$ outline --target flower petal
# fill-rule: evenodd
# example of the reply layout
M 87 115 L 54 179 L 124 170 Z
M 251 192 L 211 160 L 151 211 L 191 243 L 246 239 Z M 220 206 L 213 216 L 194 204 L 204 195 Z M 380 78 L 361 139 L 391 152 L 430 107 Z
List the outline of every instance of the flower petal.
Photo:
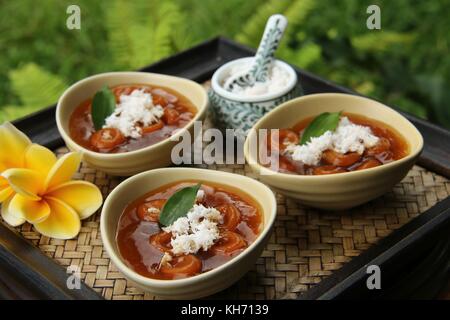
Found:
M 5 170 L 1 175 L 8 180 L 10 187 L 16 192 L 20 194 L 25 197 L 27 197 L 32 200 L 40 200 L 40 197 L 37 195 L 43 190 L 42 185 L 43 178 L 38 172 L 28 169 L 18 168 L 14 168 Z
M 24 223 L 25 219 L 16 216 L 9 210 L 9 206 L 11 199 L 12 201 L 12 196 L 8 198 L 2 203 L 1 210 L 1 215 L 4 221 L 6 222 L 10 225 L 14 227 L 18 226 Z
M 8 187 L 0 188 L 0 203 L 2 203 L 4 201 L 13 194 L 14 191 L 13 190 L 11 187 L 7 186 Z
M 63 202 L 57 199 L 49 197 L 46 197 L 46 200 L 50 208 L 50 214 L 47 219 L 42 222 L 34 224 L 34 226 L 38 232 L 44 235 L 52 238 L 63 239 L 70 239 L 74 237 L 79 233 L 81 226 L 80 219 L 77 213 L 69 206 Z
M 47 190 L 55 187 L 61 184 L 69 181 L 78 169 L 81 161 L 81 154 L 77 152 L 73 152 L 66 154 L 59 159 L 57 161 L 53 166 L 50 171 L 47 177 L 45 185 Z
M 75 210 L 79 215 L 81 220 L 87 218 L 97 211 L 103 201 L 101 192 L 96 186 L 91 183 L 84 181 L 71 181 L 60 185 L 48 192 L 45 196 L 50 196 L 58 199 L 64 202 Z
M 50 212 L 50 208 L 46 201 L 43 199 L 36 201 L 30 199 L 22 196 L 16 193 L 10 202 L 9 206 L 9 210 L 12 214 L 16 216 L 24 219 L 32 224 L 41 222 L 48 218 Z
M 0 176 L 0 189 L 3 188 L 5 188 L 9 186 L 9 184 L 7 180 L 8 179 L 3 178 L 5 177 Z
M 24 166 L 29 169 L 36 171 L 40 173 L 45 177 L 46 177 L 48 173 L 57 160 L 53 152 L 46 148 L 40 145 L 36 144 L 32 144 L 26 149 L 25 156 L 25 161 Z
M 13 190 L 9 185 L 8 181 L 4 178 L 1 175 L 0 177 L 0 203 L 1 203 L 7 199 L 14 191 Z
M 8 168 L 17 167 L 23 167 L 24 152 L 27 147 L 32 143 L 27 136 L 8 122 L 3 123 L 5 124 L 0 125 L 0 143 L 1 147 L 0 158 L 0 167 Z

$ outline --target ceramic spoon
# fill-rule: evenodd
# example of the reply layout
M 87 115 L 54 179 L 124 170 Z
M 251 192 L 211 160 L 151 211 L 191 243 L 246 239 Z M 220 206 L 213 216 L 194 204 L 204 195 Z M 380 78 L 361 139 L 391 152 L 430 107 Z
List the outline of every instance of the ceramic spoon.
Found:
M 268 74 L 274 58 L 274 54 L 282 37 L 287 24 L 287 20 L 282 14 L 274 14 L 267 21 L 263 35 L 253 61 L 251 67 L 247 70 L 230 77 L 224 84 L 224 88 L 229 91 L 232 91 L 235 86 L 245 87 L 252 86 L 256 81 L 263 82 L 268 78 Z

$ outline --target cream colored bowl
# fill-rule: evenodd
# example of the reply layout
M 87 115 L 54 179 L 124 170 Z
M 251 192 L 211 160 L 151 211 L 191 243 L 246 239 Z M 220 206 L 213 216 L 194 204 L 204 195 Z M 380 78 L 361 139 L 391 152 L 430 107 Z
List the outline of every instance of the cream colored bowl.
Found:
M 338 210 L 354 207 L 369 201 L 391 190 L 393 186 L 404 178 L 415 162 L 423 147 L 423 138 L 417 129 L 403 116 L 389 107 L 370 99 L 353 95 L 328 93 L 309 95 L 292 100 L 281 105 L 262 118 L 255 125 L 246 140 L 244 147 L 245 159 L 259 176 L 261 181 L 271 186 L 275 190 L 287 196 L 298 200 L 302 203 L 313 207 Z M 378 120 L 394 128 L 404 137 L 408 144 L 409 152 L 406 157 L 378 167 L 357 171 L 328 175 L 314 176 L 298 175 L 275 172 L 257 163 L 255 153 L 250 151 L 250 147 L 257 139 L 256 132 L 260 129 L 288 128 L 293 126 L 303 119 L 318 115 L 324 112 L 337 112 L 342 111 L 362 115 L 372 119 Z
M 204 119 L 208 105 L 208 99 L 207 94 L 203 87 L 193 81 L 177 77 L 153 73 L 137 72 L 113 72 L 95 75 L 82 80 L 74 84 L 66 90 L 59 100 L 56 109 L 56 120 L 59 132 L 70 150 L 82 152 L 84 161 L 92 167 L 112 175 L 129 176 L 150 169 L 171 165 L 171 151 L 180 136 L 188 130 L 193 136 L 194 121 L 200 121 Z M 191 122 L 172 136 L 175 141 L 167 139 L 150 146 L 130 152 L 111 154 L 94 152 L 77 144 L 69 135 L 69 122 L 71 114 L 80 103 L 90 98 L 105 85 L 113 86 L 122 84 L 146 84 L 165 87 L 172 89 L 188 98 L 196 107 L 198 111 Z
M 103 244 L 112 261 L 124 275 L 128 279 L 144 290 L 161 297 L 171 299 L 191 299 L 203 297 L 213 294 L 230 286 L 244 275 L 256 262 L 269 238 L 276 215 L 276 203 L 275 196 L 269 188 L 256 180 L 240 175 L 210 170 L 186 168 L 164 168 L 149 171 L 130 177 L 114 189 L 105 201 L 102 212 L 100 225 Z M 119 219 L 123 211 L 128 204 L 144 194 L 165 185 L 186 180 L 196 180 L 218 184 L 241 190 L 249 195 L 260 205 L 264 219 L 264 226 L 256 240 L 240 254 L 224 264 L 210 271 L 188 278 L 176 280 L 158 280 L 145 277 L 133 271 L 121 258 L 116 241 L 117 228 Z

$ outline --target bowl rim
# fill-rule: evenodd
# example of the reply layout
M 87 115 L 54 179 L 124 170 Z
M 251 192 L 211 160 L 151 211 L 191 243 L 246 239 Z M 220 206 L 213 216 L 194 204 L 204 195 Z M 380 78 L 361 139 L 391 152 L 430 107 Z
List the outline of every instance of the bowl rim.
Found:
M 307 181 L 334 180 L 346 178 L 353 178 L 356 176 L 363 176 L 377 171 L 381 172 L 392 167 L 398 166 L 415 158 L 422 152 L 424 144 L 423 137 L 417 128 L 405 117 L 397 111 L 378 101 L 365 97 L 357 95 L 341 93 L 319 93 L 315 94 L 310 94 L 287 101 L 265 115 L 252 127 L 244 143 L 244 157 L 249 165 L 259 170 L 259 176 L 276 176 L 293 181 L 298 180 Z M 415 150 L 411 150 L 409 154 L 402 158 L 380 166 L 357 171 L 353 171 L 336 174 L 316 175 L 302 175 L 277 172 L 261 165 L 249 152 L 249 141 L 254 134 L 255 130 L 258 129 L 261 123 L 281 112 L 286 108 L 295 103 L 315 99 L 320 99 L 324 97 L 328 98 L 336 96 L 360 100 L 364 100 L 374 104 L 381 108 L 387 109 L 402 118 L 414 131 L 418 140 L 418 145 Z M 408 143 L 411 148 L 410 138 L 402 134 L 402 136 Z M 363 115 L 362 113 L 355 113 Z
M 280 97 L 286 94 L 292 90 L 297 84 L 297 74 L 293 68 L 288 64 L 278 59 L 274 60 L 276 65 L 282 68 L 290 74 L 290 80 L 287 86 L 282 90 L 278 92 L 265 94 L 263 95 L 252 97 L 244 97 L 238 94 L 232 93 L 224 89 L 219 82 L 219 78 L 230 68 L 235 65 L 240 64 L 251 61 L 255 57 L 244 57 L 227 62 L 215 71 L 211 79 L 211 87 L 214 92 L 219 95 L 229 100 L 240 102 L 266 102 Z
M 78 150 L 82 152 L 82 154 L 88 155 L 94 158 L 117 159 L 145 153 L 150 150 L 155 149 L 162 145 L 166 144 L 173 140 L 176 141 L 192 126 L 195 121 L 199 121 L 206 112 L 209 104 L 209 101 L 207 93 L 202 86 L 194 81 L 185 78 L 156 73 L 137 71 L 119 71 L 115 72 L 108 72 L 96 74 L 82 79 L 76 82 L 66 89 L 58 100 L 56 107 L 55 115 L 57 127 L 60 134 L 64 141 L 68 141 L 72 144 L 77 146 Z M 69 133 L 67 133 L 62 124 L 62 104 L 67 95 L 77 87 L 94 80 L 100 78 L 108 79 L 110 77 L 116 77 L 129 76 L 132 75 L 148 75 L 170 79 L 176 79 L 189 82 L 199 89 L 198 91 L 203 95 L 204 104 L 198 106 L 194 105 L 198 111 L 191 120 L 184 127 L 177 129 L 173 135 L 154 144 L 133 151 L 116 153 L 101 153 L 90 150 L 82 146 L 73 140 Z
M 180 167 L 162 168 L 146 171 L 130 177 L 123 181 L 117 186 L 113 190 L 108 196 L 103 205 L 100 218 L 100 227 L 102 242 L 111 260 L 124 275 L 141 285 L 162 288 L 183 286 L 196 283 L 200 281 L 208 279 L 215 276 L 231 266 L 241 260 L 258 246 L 272 229 L 276 218 L 277 204 L 275 196 L 270 188 L 257 180 L 241 175 L 226 172 L 196 168 Z M 148 278 L 136 272 L 129 267 L 117 253 L 115 255 L 114 244 L 109 241 L 107 235 L 106 220 L 108 219 L 106 211 L 109 210 L 110 203 L 120 190 L 131 187 L 134 181 L 149 175 L 171 171 L 178 172 L 184 171 L 188 172 L 193 170 L 203 172 L 205 181 L 208 181 L 208 176 L 212 174 L 224 177 L 224 181 L 231 175 L 235 175 L 252 183 L 259 184 L 268 194 L 273 209 L 269 213 L 268 223 L 264 223 L 263 228 L 253 243 L 244 250 L 238 255 L 216 268 L 200 274 L 186 278 L 169 280 Z M 259 200 L 246 192 L 250 196 L 264 209 Z M 234 186 L 227 181 L 223 183 L 229 186 Z

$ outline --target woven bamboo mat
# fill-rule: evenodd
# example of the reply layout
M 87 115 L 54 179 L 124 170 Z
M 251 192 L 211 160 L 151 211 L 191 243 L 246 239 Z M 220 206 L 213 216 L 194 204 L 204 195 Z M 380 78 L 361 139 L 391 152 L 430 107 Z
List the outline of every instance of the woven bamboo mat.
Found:
M 277 193 L 278 211 L 273 233 L 263 253 L 252 270 L 234 286 L 210 298 L 243 299 L 267 299 L 294 298 L 316 284 L 382 238 L 450 195 L 450 180 L 416 165 L 401 183 L 395 186 L 393 190 L 382 197 L 357 208 L 340 212 L 320 211 L 305 207 Z M 101 241 L 99 226 L 100 214 L 97 213 L 83 222 L 81 231 L 76 239 L 66 241 L 47 238 L 34 231 L 31 225 L 25 224 L 18 228 L 19 232 L 65 268 L 72 265 L 80 268 L 82 281 L 108 299 L 155 299 L 152 295 L 143 292 L 129 283 L 110 261 Z M 99 186 L 105 198 L 109 193 L 121 180 L 90 168 L 83 164 L 75 178 L 92 182 Z M 241 174 L 254 177 L 247 165 L 213 165 L 206 168 Z M 67 153 L 67 148 L 60 148 L 55 152 L 60 155 Z M 204 125 L 209 128 L 211 124 L 208 118 Z
M 305 207 L 281 195 L 277 195 L 278 209 L 277 218 L 271 239 L 255 266 L 240 282 L 212 298 L 260 299 L 293 298 L 317 283 L 394 230 L 400 227 L 438 202 L 450 195 L 450 180 L 415 165 L 407 177 L 390 192 L 382 197 L 355 209 L 339 212 L 320 211 Z M 101 241 L 99 227 L 100 214 L 98 213 L 83 222 L 81 231 L 76 239 L 66 241 L 47 238 L 34 231 L 31 225 L 25 224 L 18 229 L 24 237 L 30 240 L 46 254 L 64 267 L 77 265 L 81 271 L 81 277 L 88 285 L 108 299 L 154 299 L 151 295 L 145 294 L 126 281 L 122 275 L 110 261 Z M 75 178 L 92 182 L 100 187 L 105 198 L 121 180 L 89 168 L 83 164 Z M 244 165 L 222 166 L 217 165 L 209 168 L 252 176 L 250 168 Z M 55 151 L 60 155 L 68 151 L 65 147 Z

